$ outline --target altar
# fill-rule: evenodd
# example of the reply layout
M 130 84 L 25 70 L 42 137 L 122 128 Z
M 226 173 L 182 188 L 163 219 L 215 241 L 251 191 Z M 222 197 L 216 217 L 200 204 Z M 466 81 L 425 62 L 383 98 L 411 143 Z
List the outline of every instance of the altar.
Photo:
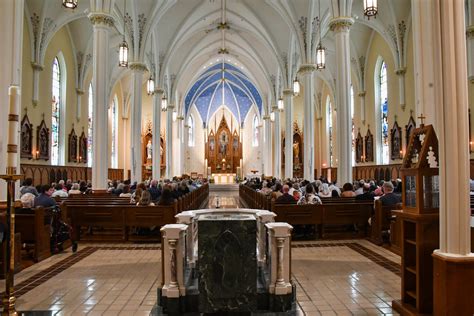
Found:
M 211 175 L 211 179 L 215 180 L 214 181 L 214 184 L 232 184 L 236 183 L 235 178 L 236 178 L 236 174 L 234 173 L 217 173 Z

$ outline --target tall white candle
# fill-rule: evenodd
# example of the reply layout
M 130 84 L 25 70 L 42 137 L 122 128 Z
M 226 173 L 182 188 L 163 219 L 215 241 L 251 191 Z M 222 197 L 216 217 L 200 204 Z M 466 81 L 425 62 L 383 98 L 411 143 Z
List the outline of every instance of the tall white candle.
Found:
M 20 87 L 13 85 L 9 87 L 9 100 L 8 137 L 7 154 L 8 152 L 7 165 L 8 169 L 17 167 L 17 160 L 19 140 L 19 118 L 20 106 L 19 102 L 20 98 Z

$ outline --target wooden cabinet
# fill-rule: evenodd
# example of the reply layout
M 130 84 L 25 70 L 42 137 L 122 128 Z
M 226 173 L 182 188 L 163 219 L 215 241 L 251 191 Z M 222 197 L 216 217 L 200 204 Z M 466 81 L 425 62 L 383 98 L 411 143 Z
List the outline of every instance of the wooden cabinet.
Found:
M 439 170 L 437 161 L 438 153 L 438 142 L 432 125 L 424 126 L 423 124 L 412 133 L 405 158 L 400 171 L 403 181 L 402 197 L 403 203 L 402 210 L 392 211 L 401 225 L 401 269 L 401 300 L 393 301 L 392 304 L 394 309 L 403 315 L 416 315 L 431 314 L 433 310 L 433 263 L 432 254 L 434 250 L 439 248 Z

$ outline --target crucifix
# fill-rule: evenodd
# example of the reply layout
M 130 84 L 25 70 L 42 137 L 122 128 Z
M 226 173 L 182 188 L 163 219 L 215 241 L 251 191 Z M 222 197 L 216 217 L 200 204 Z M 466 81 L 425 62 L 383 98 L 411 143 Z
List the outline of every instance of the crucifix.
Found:
M 424 125 L 424 120 L 427 118 L 422 114 L 417 118 L 420 119 L 421 122 L 420 125 L 422 128 Z

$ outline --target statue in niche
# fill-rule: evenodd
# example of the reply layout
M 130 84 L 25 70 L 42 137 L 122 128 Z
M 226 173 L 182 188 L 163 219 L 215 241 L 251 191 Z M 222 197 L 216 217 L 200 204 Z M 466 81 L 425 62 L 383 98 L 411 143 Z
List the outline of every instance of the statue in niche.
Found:
M 147 152 L 147 159 L 151 160 L 152 158 L 152 144 L 151 140 L 148 140 L 148 142 L 146 146 Z
M 299 143 L 295 140 L 293 144 L 293 151 L 294 159 L 294 163 L 299 163 Z
M 211 151 L 214 151 L 215 145 L 214 138 L 211 138 L 209 142 L 209 146 Z
M 43 129 L 40 134 L 40 152 L 43 153 L 48 153 L 48 136 L 50 135 L 47 135 L 45 130 Z
M 238 149 L 238 145 L 239 147 L 238 143 L 238 139 L 236 138 L 234 138 L 233 141 L 233 147 L 234 151 L 237 151 Z
M 226 132 L 224 132 L 221 134 L 220 141 L 220 153 L 225 156 L 225 155 L 227 151 L 227 147 L 229 140 L 228 136 Z

